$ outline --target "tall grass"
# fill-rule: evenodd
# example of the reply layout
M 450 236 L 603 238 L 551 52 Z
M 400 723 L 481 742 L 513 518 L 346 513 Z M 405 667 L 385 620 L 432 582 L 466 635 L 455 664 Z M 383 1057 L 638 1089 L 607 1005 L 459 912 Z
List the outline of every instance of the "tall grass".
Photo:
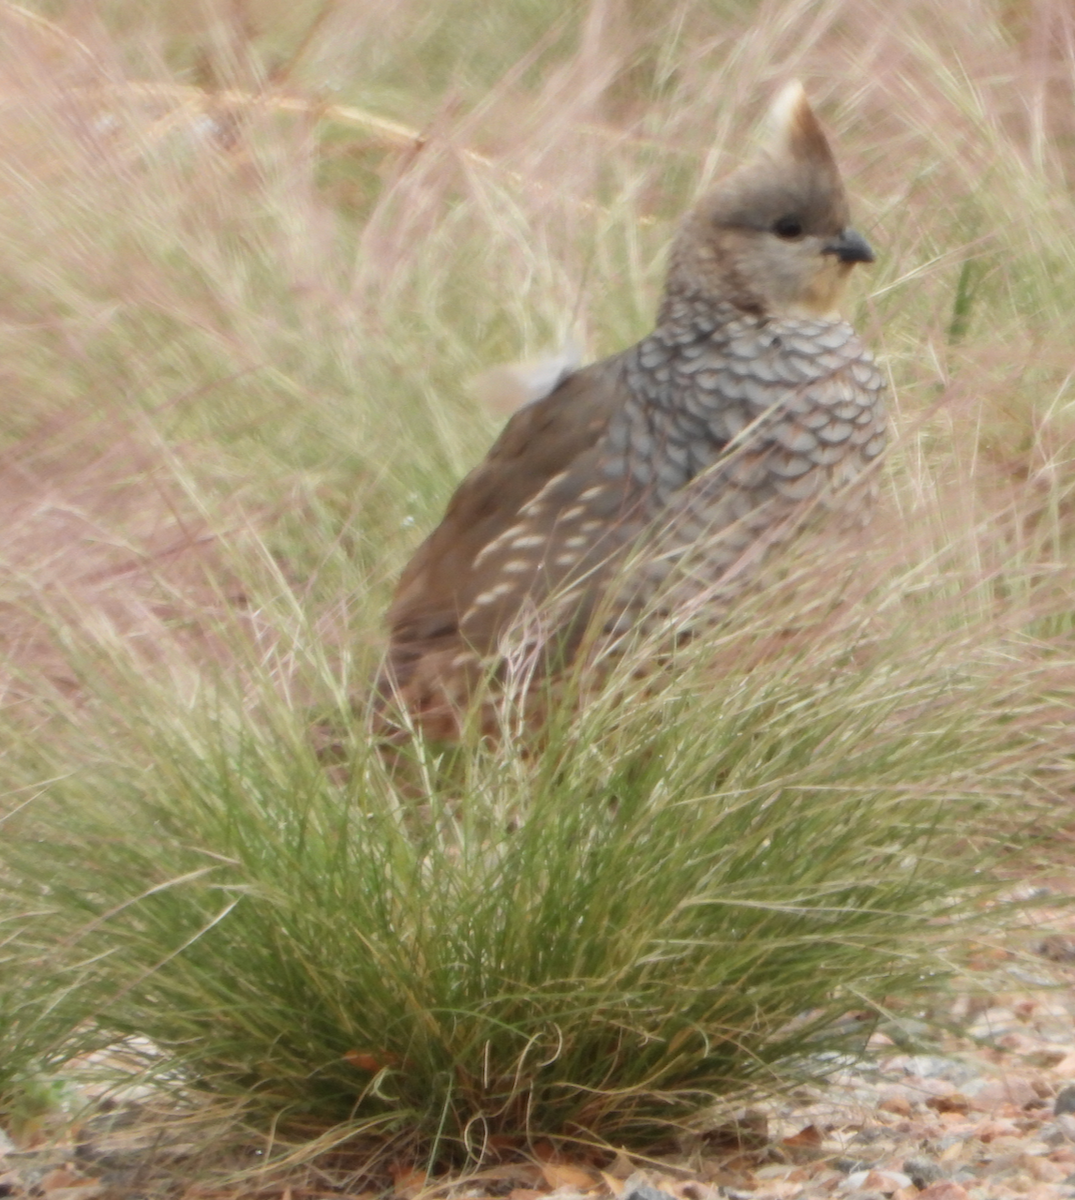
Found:
M 342 1124 L 441 1155 L 480 1154 L 492 1136 L 549 1132 L 642 1144 L 699 1112 L 711 1096 L 823 1072 L 828 1049 L 861 1046 L 842 1017 L 877 1011 L 959 967 L 959 948 L 1012 919 L 996 889 L 1048 848 L 1072 784 L 1070 590 L 1072 220 L 1071 17 L 1059 2 L 1009 12 L 979 0 L 927 12 L 912 4 L 645 5 L 517 3 L 484 16 L 467 5 L 341 3 L 317 8 L 246 5 L 1 8 L 0 367 L 4 374 L 2 855 L 0 1093 L 74 1054 L 136 1035 L 152 1039 L 174 1092 L 238 1097 L 261 1123 L 304 1133 Z M 883 253 L 849 314 L 891 371 L 896 432 L 878 522 L 860 538 L 820 532 L 774 569 L 771 583 L 661 671 L 638 677 L 641 644 L 603 688 L 555 714 L 539 745 L 510 736 L 447 755 L 417 741 L 392 765 L 369 743 L 366 712 L 392 579 L 498 425 L 465 388 L 482 368 L 578 337 L 592 356 L 623 347 L 649 328 L 675 214 L 742 153 L 768 86 L 799 75 L 832 128 L 864 231 Z

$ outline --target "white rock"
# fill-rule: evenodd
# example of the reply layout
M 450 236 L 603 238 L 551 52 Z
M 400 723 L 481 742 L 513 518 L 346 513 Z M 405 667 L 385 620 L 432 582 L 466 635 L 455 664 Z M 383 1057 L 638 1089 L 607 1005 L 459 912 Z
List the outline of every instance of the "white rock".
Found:
M 906 1174 L 892 1170 L 875 1169 L 869 1170 L 861 1170 L 850 1173 L 841 1189 L 849 1191 L 861 1190 L 866 1185 L 870 1191 L 879 1191 L 883 1194 L 889 1194 L 912 1185 L 912 1180 Z M 871 1181 L 866 1184 L 867 1179 Z

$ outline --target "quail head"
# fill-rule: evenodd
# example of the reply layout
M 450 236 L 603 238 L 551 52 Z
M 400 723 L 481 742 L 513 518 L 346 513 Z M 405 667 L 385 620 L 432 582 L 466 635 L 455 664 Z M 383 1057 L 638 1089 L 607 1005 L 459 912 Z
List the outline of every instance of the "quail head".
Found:
M 852 269 L 875 256 L 865 239 L 850 226 L 847 196 L 828 141 L 799 84 L 781 91 L 772 108 L 770 140 L 758 158 L 726 178 L 684 217 L 672 246 L 668 276 L 654 331 L 635 345 L 600 362 L 567 373 L 513 416 L 485 458 L 459 485 L 440 523 L 414 554 L 399 583 L 388 616 L 391 643 L 378 689 L 381 720 L 388 729 L 414 724 L 433 737 L 454 737 L 481 680 L 494 680 L 521 638 L 547 647 L 534 675 L 561 668 L 586 647 L 621 638 L 641 623 L 688 610 L 695 621 L 723 612 L 770 548 L 802 523 L 805 513 L 836 501 L 864 512 L 870 490 L 862 481 L 886 443 L 882 377 L 858 337 L 836 312 Z

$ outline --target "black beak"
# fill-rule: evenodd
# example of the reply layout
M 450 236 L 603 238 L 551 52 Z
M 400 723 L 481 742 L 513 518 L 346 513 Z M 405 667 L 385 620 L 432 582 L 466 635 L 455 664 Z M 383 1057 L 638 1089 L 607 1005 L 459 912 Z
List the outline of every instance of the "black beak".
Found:
M 850 228 L 845 228 L 837 237 L 826 244 L 822 249 L 822 253 L 836 255 L 842 263 L 871 263 L 875 261 L 875 255 L 867 241 L 858 232 Z

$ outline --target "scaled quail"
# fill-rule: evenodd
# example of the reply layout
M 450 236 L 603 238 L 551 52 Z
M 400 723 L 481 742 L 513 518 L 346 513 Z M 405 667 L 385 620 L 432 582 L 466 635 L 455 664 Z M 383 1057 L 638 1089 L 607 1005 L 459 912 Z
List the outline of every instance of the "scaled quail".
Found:
M 390 648 L 378 689 L 381 723 L 398 730 L 412 724 L 435 738 L 454 738 L 479 684 L 504 673 L 505 655 L 537 638 L 546 648 L 533 677 L 564 667 L 586 645 L 623 636 L 646 614 L 690 611 L 716 613 L 770 546 L 836 493 L 852 508 L 865 509 L 870 488 L 848 486 L 879 457 L 886 441 L 882 378 L 861 341 L 835 311 L 854 264 L 873 262 L 871 246 L 849 224 L 848 199 L 827 140 L 798 83 L 782 90 L 772 107 L 770 141 L 759 159 L 735 172 L 690 210 L 677 232 L 655 331 L 622 353 L 573 372 L 514 415 L 487 455 L 455 491 L 442 521 L 416 552 L 402 575 L 389 612 Z

